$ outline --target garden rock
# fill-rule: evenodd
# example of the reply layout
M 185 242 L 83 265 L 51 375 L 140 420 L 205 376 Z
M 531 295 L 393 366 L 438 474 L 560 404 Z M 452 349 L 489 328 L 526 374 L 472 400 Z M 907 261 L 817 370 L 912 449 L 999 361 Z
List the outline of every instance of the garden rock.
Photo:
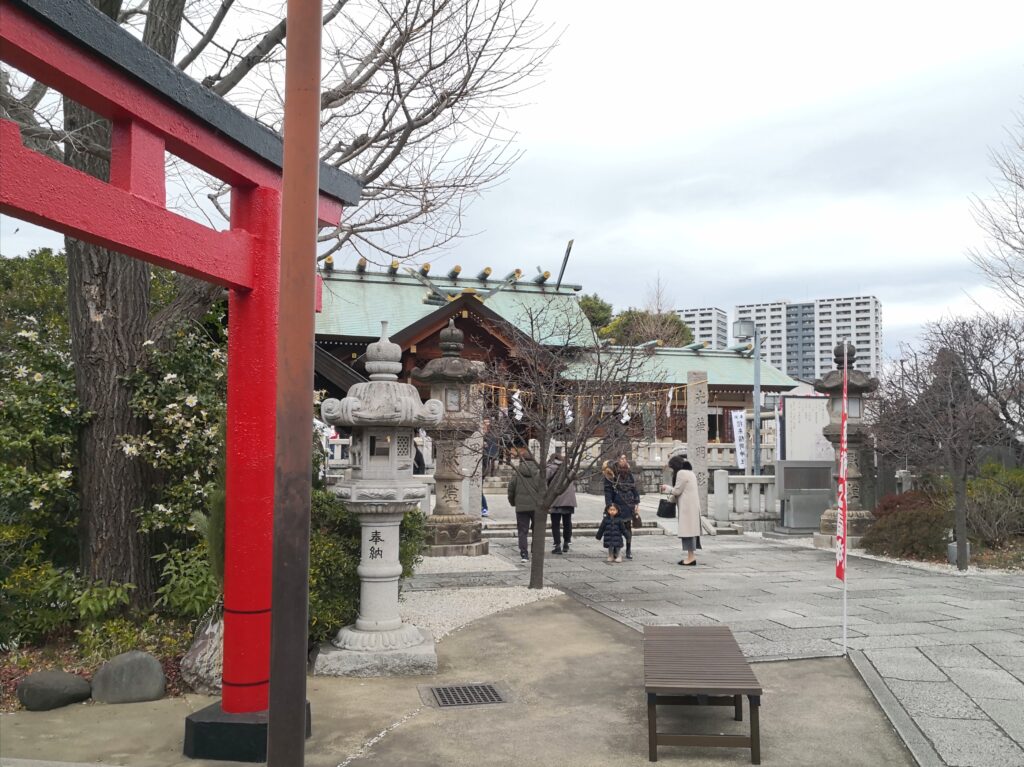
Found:
M 132 651 L 117 656 L 103 664 L 93 678 L 92 693 L 94 699 L 106 703 L 123 703 L 156 700 L 163 697 L 166 687 L 166 680 L 160 662 L 152 655 L 139 651 Z
M 221 688 L 223 653 L 223 621 L 215 620 L 209 623 L 196 637 L 180 664 L 182 679 L 195 691 L 202 694 L 215 695 L 220 694 Z
M 46 711 L 89 699 L 91 692 L 90 683 L 81 677 L 64 671 L 45 671 L 27 675 L 17 686 L 16 693 L 18 699 L 25 709 L 32 711 Z

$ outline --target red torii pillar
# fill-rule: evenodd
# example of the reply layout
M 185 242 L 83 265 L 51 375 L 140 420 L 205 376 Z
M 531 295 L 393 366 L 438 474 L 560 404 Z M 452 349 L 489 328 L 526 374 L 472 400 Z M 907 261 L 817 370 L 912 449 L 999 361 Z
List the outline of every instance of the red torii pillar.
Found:
M 0 118 L 0 212 L 220 285 L 229 290 L 229 312 L 223 696 L 224 713 L 260 712 L 268 707 L 278 314 L 281 216 L 280 138 L 192 81 L 86 3 L 54 3 L 43 0 L 0 0 L 0 59 L 113 121 L 109 184 L 24 147 L 17 124 Z M 219 232 L 165 209 L 165 149 L 232 186 L 230 230 Z M 322 166 L 318 217 L 323 225 L 337 225 L 344 205 L 358 201 L 359 184 L 336 169 Z

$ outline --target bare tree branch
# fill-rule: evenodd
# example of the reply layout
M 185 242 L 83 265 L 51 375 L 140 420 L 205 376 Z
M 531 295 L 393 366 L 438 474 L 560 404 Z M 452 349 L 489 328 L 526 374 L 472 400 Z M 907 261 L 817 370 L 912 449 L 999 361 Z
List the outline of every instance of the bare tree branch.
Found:
M 206 31 L 188 53 L 179 60 L 176 66 L 184 71 L 206 48 L 213 40 L 216 35 L 235 0 L 223 0 Z
M 977 198 L 974 202 L 975 219 L 989 237 L 984 249 L 971 251 L 968 256 L 983 272 L 991 284 L 1016 306 L 1018 311 L 1024 312 L 1024 113 L 1018 117 L 1017 123 L 1008 133 L 1008 140 L 1003 147 L 992 153 L 992 161 L 1000 176 L 993 182 L 993 195 L 988 199 Z
M 222 77 L 204 79 L 203 84 L 210 88 L 216 93 L 223 96 L 230 92 L 247 75 L 258 65 L 266 59 L 274 49 L 281 45 L 286 36 L 286 19 L 282 19 L 279 23 L 265 33 L 260 39 L 239 61 L 227 74 Z M 337 0 L 328 12 L 324 14 L 322 23 L 326 25 L 337 16 L 348 0 Z

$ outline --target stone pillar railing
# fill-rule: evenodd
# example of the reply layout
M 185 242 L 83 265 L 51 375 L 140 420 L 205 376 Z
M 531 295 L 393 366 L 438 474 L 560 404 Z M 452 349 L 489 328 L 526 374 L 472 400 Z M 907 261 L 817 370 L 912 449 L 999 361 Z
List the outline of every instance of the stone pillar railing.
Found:
M 717 525 L 739 525 L 748 530 L 759 531 L 771 531 L 779 520 L 779 513 L 776 482 L 774 475 L 731 475 L 725 470 L 714 471 L 713 492 L 709 499 L 709 514 Z
M 327 466 L 328 470 L 339 472 L 350 467 L 350 460 L 351 438 L 330 438 L 328 441 L 328 447 Z

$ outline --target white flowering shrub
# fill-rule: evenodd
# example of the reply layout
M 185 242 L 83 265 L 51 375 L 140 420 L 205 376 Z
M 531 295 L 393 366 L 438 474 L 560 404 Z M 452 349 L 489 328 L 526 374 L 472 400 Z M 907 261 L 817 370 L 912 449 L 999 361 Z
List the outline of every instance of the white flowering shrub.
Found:
M 125 608 L 133 584 L 88 583 L 79 571 L 77 456 L 77 429 L 90 417 L 77 406 L 66 314 L 66 267 L 63 256 L 42 249 L 22 258 L 0 258 L 0 577 L 0 648 L 38 640 L 96 622 Z M 223 310 L 219 308 L 202 323 L 180 328 L 167 351 L 148 343 L 145 364 L 131 379 L 135 390 L 132 408 L 151 425 L 142 435 L 122 438 L 122 450 L 150 466 L 153 480 L 148 504 L 138 510 L 142 528 L 151 534 L 158 557 L 153 566 L 160 574 L 159 602 L 151 607 L 168 615 L 191 615 L 213 602 L 219 590 L 202 553 L 203 540 L 189 516 L 205 511 L 223 441 L 218 429 L 225 409 L 226 351 Z
M 52 329 L 40 327 L 37 318 L 28 316 L 7 324 L 6 332 L 0 331 L 0 344 L 6 351 L 0 358 L 0 513 L 0 576 L 6 576 L 18 562 L 39 559 L 44 553 L 59 564 L 72 564 L 78 555 L 76 534 L 78 505 L 74 482 L 75 454 L 75 429 L 83 418 L 75 399 L 73 374 L 66 339 Z
M 63 300 L 66 274 L 63 258 L 45 250 L 22 259 L 0 258 L 0 646 L 10 646 L 20 637 L 36 637 L 58 629 L 80 612 L 74 600 L 82 595 L 82 586 L 74 570 L 78 560 L 78 499 L 76 483 L 76 430 L 85 418 L 75 399 L 74 378 Z
M 132 410 L 151 425 L 142 435 L 122 437 L 122 448 L 127 455 L 136 457 L 150 466 L 156 479 L 153 487 L 152 502 L 139 510 L 142 529 L 174 547 L 199 541 L 199 535 L 191 518 L 196 511 L 205 512 L 216 478 L 218 460 L 223 447 L 219 426 L 225 414 L 226 392 L 226 335 L 222 310 L 211 313 L 201 325 L 180 327 L 169 350 L 164 351 L 151 347 L 144 366 L 131 380 L 135 393 L 131 402 Z

